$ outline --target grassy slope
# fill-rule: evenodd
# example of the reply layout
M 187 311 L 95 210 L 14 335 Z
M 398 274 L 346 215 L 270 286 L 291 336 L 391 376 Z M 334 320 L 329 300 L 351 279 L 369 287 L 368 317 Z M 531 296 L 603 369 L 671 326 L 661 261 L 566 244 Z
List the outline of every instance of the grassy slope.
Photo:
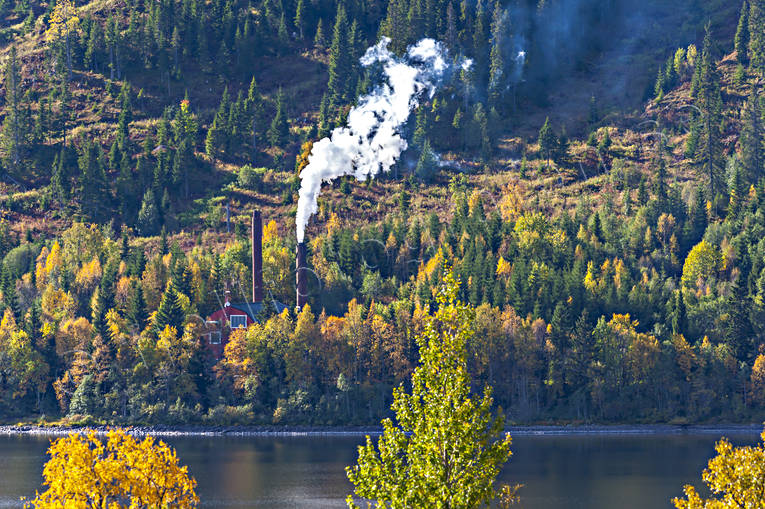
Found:
M 636 144 L 643 144 L 643 156 L 630 162 L 640 171 L 647 172 L 657 144 L 645 121 L 658 121 L 664 126 L 679 126 L 687 116 L 688 84 L 669 94 L 661 104 L 643 103 L 646 87 L 652 83 L 655 69 L 674 48 L 699 38 L 682 14 L 693 0 L 669 3 L 658 0 L 636 3 L 636 13 L 626 21 L 640 27 L 636 32 L 626 26 L 622 37 L 582 70 L 567 75 L 554 85 L 547 105 L 524 105 L 522 115 L 512 120 L 510 132 L 501 139 L 496 159 L 485 167 L 463 158 L 457 162 L 476 171 L 468 177 L 472 186 L 481 190 L 490 209 L 512 183 L 529 199 L 538 196 L 543 207 L 551 212 L 573 206 L 583 194 L 595 205 L 609 186 L 609 179 L 586 168 L 587 149 L 581 141 L 572 140 L 572 160 L 561 168 L 545 169 L 542 161 L 534 161 L 536 132 L 548 114 L 556 127 L 564 124 L 574 137 L 583 140 L 590 95 L 598 97 L 604 125 L 611 125 L 615 156 L 628 154 Z M 295 56 L 262 58 L 253 72 L 266 96 L 273 96 L 279 88 L 284 91 L 294 130 L 315 120 L 317 107 L 326 82 L 326 55 L 312 51 Z M 192 68 L 185 68 L 183 82 L 171 83 L 169 97 L 166 86 L 158 83 L 156 70 L 140 70 L 126 76 L 136 92 L 143 89 L 145 99 L 136 102 L 131 136 L 139 144 L 171 97 L 179 100 L 188 89 L 194 110 L 204 121 L 212 116 L 226 81 Z M 118 111 L 115 99 L 106 93 L 106 80 L 99 74 L 78 71 L 74 73 L 73 106 L 77 127 L 74 131 L 108 141 L 113 137 Z M 386 180 L 369 185 L 354 185 L 351 196 L 343 196 L 336 187 L 327 189 L 323 201 L 348 224 L 367 224 L 394 211 L 402 183 Z M 30 203 L 21 214 L 0 210 L 0 215 L 10 219 L 14 229 L 53 233 L 65 227 L 72 220 L 55 210 L 44 210 L 35 204 L 39 188 L 47 183 L 47 170 L 28 176 L 29 191 L 15 196 Z M 234 216 L 243 215 L 255 204 L 284 227 L 292 229 L 291 205 L 281 205 L 279 197 L 267 184 L 265 193 L 236 190 L 228 194 Z M 44 69 L 43 27 L 38 26 L 33 33 L 24 36 L 18 50 L 24 62 L 24 82 L 40 95 L 47 94 L 47 84 L 41 80 Z M 413 191 L 412 210 L 447 214 L 448 175 L 441 175 L 436 184 Z M 704 1 L 705 12 L 714 14 L 714 29 L 723 41 L 732 39 L 738 6 L 722 0 Z M 691 178 L 688 162 L 682 158 L 683 134 L 671 138 L 670 175 L 683 182 Z M 239 167 L 235 164 L 219 164 L 211 180 L 209 197 L 224 195 L 216 187 Z M 96 17 L 105 17 L 116 4 L 107 0 L 95 0 L 82 8 Z M 731 113 L 736 112 L 747 90 L 728 86 L 725 106 Z M 517 177 L 519 150 L 523 145 L 531 160 L 527 179 Z M 729 58 L 721 64 L 729 86 L 734 68 Z M 221 235 L 207 231 L 204 242 L 215 244 L 226 240 Z M 314 231 L 323 230 L 327 214 L 320 215 L 311 227 Z M 0 183 L 0 198 L 20 190 Z M 188 227 L 195 232 L 206 229 L 202 220 Z M 0 58 L 7 57 L 7 46 L 0 49 Z M 736 138 L 727 139 L 727 148 L 731 150 Z M 737 132 L 734 123 L 729 123 L 729 133 Z M 288 178 L 288 173 L 275 176 L 279 181 Z M 180 234 L 187 243 L 192 237 Z

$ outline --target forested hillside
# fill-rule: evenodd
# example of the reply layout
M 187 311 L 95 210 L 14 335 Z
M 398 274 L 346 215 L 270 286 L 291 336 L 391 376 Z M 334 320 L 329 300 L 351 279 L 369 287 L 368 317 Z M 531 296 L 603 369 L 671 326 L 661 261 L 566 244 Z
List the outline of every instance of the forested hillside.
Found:
M 392 387 L 407 379 L 418 359 L 415 341 L 446 265 L 455 267 L 463 298 L 476 308 L 478 332 L 469 347 L 473 380 L 495 386 L 495 400 L 513 422 L 678 422 L 745 421 L 765 418 L 765 153 L 762 79 L 765 75 L 765 0 L 746 0 L 740 6 L 721 0 L 519 0 L 488 2 L 481 0 L 308 0 L 96 0 L 89 2 L 7 0 L 0 4 L 0 54 L 3 60 L 0 157 L 0 420 L 39 418 L 164 423 L 371 424 L 388 411 Z M 472 60 L 425 99 L 404 129 L 409 146 L 392 172 L 362 184 L 346 178 L 327 186 L 308 230 L 311 304 L 295 312 L 295 234 L 296 192 L 313 143 L 344 123 L 350 108 L 379 82 L 377 71 L 358 65 L 361 54 L 384 35 L 398 54 L 425 36 L 441 41 L 454 61 Z M 240 302 L 250 299 L 250 214 L 255 208 L 263 213 L 263 272 L 267 300 L 287 304 L 285 313 L 266 305 L 258 324 L 234 333 L 217 363 L 199 333 L 205 318 L 221 307 L 226 289 Z

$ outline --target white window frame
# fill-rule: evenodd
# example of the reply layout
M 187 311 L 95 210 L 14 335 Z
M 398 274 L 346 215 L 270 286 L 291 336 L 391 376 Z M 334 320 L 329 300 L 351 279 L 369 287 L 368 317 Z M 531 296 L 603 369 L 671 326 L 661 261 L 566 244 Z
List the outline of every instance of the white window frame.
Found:
M 230 327 L 232 330 L 242 328 L 247 328 L 247 315 L 245 314 L 237 314 L 235 315 L 233 314 L 229 316 L 229 323 Z M 243 319 L 243 325 L 235 327 L 233 321 L 234 323 L 234 318 L 240 319 L 239 318 Z
M 213 331 L 205 335 L 208 336 L 208 343 L 211 345 L 217 345 L 221 344 L 222 340 L 222 336 L 220 331 Z

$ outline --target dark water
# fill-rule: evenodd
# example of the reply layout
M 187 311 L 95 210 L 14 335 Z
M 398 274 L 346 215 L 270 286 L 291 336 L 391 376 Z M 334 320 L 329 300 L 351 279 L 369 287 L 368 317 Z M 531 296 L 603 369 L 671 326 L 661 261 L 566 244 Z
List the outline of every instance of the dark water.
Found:
M 671 497 L 681 495 L 683 483 L 697 484 L 702 470 L 714 452 L 713 447 L 719 436 L 711 435 L 546 436 L 518 436 L 513 440 L 513 456 L 501 476 L 502 482 L 523 483 L 522 507 L 526 509 L 614 509 L 670 508 Z M 203 507 L 238 507 L 279 509 L 344 507 L 344 500 L 351 487 L 344 475 L 344 467 L 356 460 L 356 446 L 364 440 L 360 437 L 173 437 L 164 440 L 176 448 L 181 461 L 189 466 L 198 483 L 198 491 Z M 0 435 L 0 507 L 18 507 L 20 496 L 31 497 L 40 486 L 42 466 L 49 438 Z M 757 443 L 758 435 L 735 435 L 730 437 L 736 445 Z

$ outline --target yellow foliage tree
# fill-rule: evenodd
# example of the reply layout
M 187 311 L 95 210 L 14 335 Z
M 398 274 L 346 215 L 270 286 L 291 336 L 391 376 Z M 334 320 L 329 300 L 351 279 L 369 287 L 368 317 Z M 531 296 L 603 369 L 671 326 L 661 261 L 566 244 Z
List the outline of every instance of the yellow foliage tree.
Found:
M 727 439 L 723 438 L 714 446 L 718 455 L 711 459 L 701 477 L 713 495 L 711 499 L 703 499 L 693 486 L 688 485 L 684 487 L 685 498 L 676 498 L 672 500 L 677 509 L 761 509 L 765 507 L 765 431 L 760 435 L 764 445 L 738 447 L 733 447 Z
M 45 464 L 43 474 L 46 491 L 25 504 L 25 508 L 47 509 L 80 508 L 189 508 L 196 507 L 199 500 L 195 492 L 196 482 L 189 474 L 187 466 L 180 466 L 175 451 L 162 442 L 148 436 L 140 442 L 120 429 L 107 432 L 105 443 L 92 430 L 86 434 L 72 434 L 54 441 L 49 449 L 50 460 Z
M 751 391 L 753 399 L 760 403 L 765 403 L 765 354 L 759 354 L 753 365 L 750 379 L 751 385 Z
M 682 281 L 683 286 L 691 288 L 697 287 L 699 284 L 704 285 L 707 280 L 716 273 L 719 268 L 721 261 L 721 255 L 718 249 L 714 246 L 703 240 L 692 248 L 685 260 L 683 268 Z
M 267 224 L 263 226 L 262 241 L 265 245 L 266 244 L 273 241 L 278 239 L 279 235 L 278 226 L 274 220 L 270 220 Z
M 50 42 L 64 38 L 67 33 L 72 33 L 77 31 L 79 24 L 79 19 L 77 15 L 76 8 L 72 0 L 58 0 L 51 15 L 49 22 L 49 27 L 45 34 L 46 40 Z

